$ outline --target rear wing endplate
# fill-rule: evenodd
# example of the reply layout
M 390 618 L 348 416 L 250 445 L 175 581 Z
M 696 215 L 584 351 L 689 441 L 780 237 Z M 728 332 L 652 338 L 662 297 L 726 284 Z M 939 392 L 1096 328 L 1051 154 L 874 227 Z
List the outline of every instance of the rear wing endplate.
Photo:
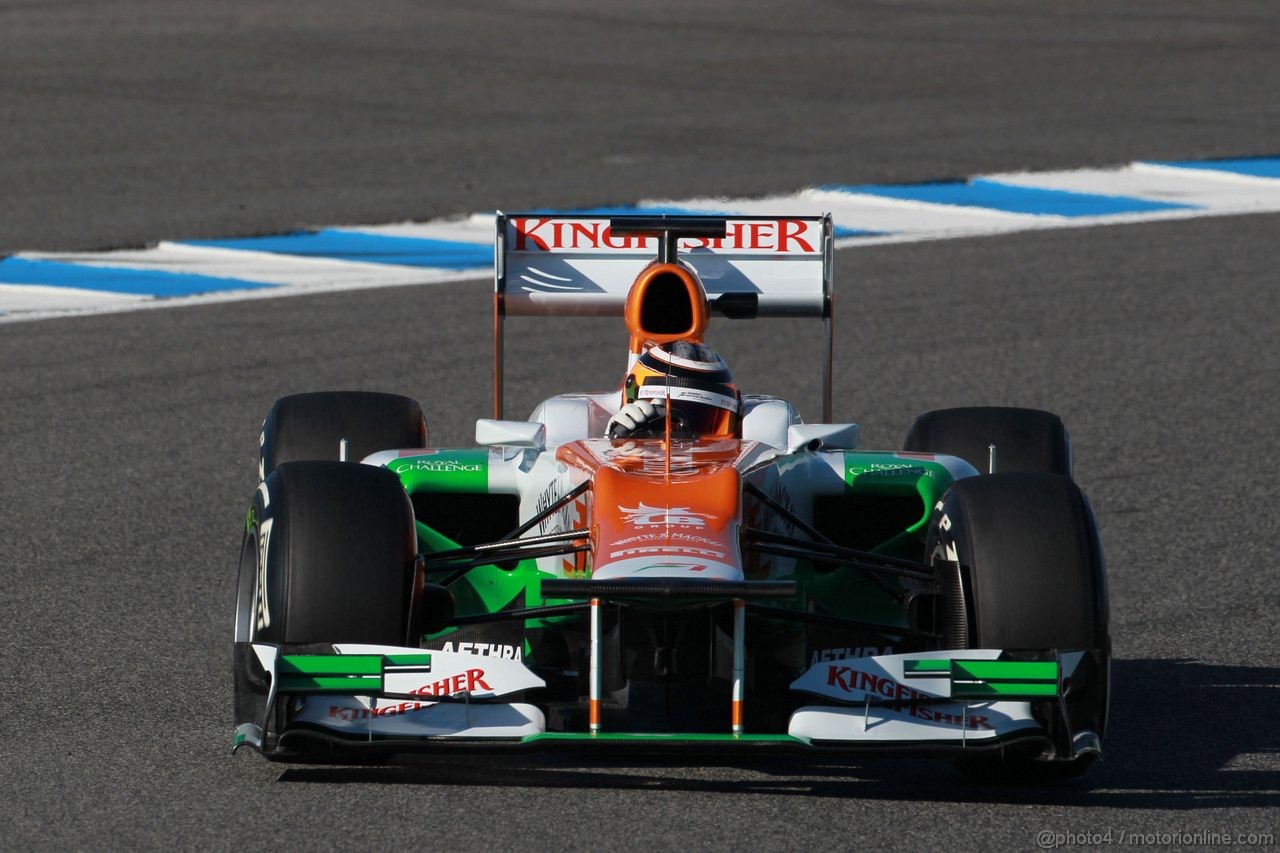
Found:
M 660 221 L 676 230 L 683 224 L 724 223 L 725 238 L 680 238 L 677 245 L 680 260 L 690 265 L 703 281 L 711 311 L 729 317 L 820 317 L 824 323 L 823 421 L 832 419 L 833 305 L 834 229 L 830 215 L 781 217 L 753 216 L 712 217 L 676 216 L 653 217 L 498 213 L 496 218 L 494 329 L 495 366 L 494 418 L 503 418 L 503 335 L 506 316 L 623 316 L 628 291 L 639 273 L 660 254 L 659 237 L 613 235 L 614 226 Z

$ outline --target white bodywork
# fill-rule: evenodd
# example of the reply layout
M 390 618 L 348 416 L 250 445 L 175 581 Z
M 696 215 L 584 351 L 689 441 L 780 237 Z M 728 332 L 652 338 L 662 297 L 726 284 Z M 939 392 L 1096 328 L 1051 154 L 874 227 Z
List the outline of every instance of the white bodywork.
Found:
M 657 255 L 657 238 L 612 236 L 609 218 L 525 215 L 499 216 L 498 248 L 500 286 L 507 315 L 570 314 L 620 315 L 628 292 L 639 273 Z M 822 316 L 826 306 L 830 219 L 813 215 L 757 220 L 728 218 L 725 239 L 681 239 L 679 245 L 680 258 L 695 269 L 711 300 L 727 293 L 756 293 L 761 316 Z
M 545 719 L 540 709 L 528 704 L 492 704 L 440 703 L 386 699 L 376 700 L 355 696 L 308 696 L 301 698 L 302 706 L 293 716 L 294 722 L 321 726 L 346 735 L 356 733 L 382 737 L 518 738 L 545 732 Z
M 792 689 L 847 703 L 841 706 L 807 706 L 793 712 L 787 733 L 803 740 L 881 743 L 892 742 L 977 742 L 1002 738 L 1023 731 L 1039 731 L 1041 725 L 1032 716 L 1030 703 L 1023 701 L 959 701 L 937 704 L 926 701 L 951 697 L 950 676 L 905 678 L 904 669 L 906 660 L 950 659 L 962 654 L 968 660 L 996 660 L 1003 652 L 992 649 L 972 649 L 961 651 L 918 652 L 816 663 L 791 685 Z M 876 703 L 897 702 L 894 706 Z
M 554 448 L 571 441 L 604 436 L 610 418 L 617 413 L 621 403 L 621 390 L 600 393 L 564 394 L 549 398 L 538 405 L 529 417 L 529 421 L 545 425 L 545 447 Z M 742 431 L 744 440 L 757 441 L 778 449 L 784 449 L 787 445 L 789 428 L 804 423 L 800 414 L 789 401 L 776 396 L 744 394 L 742 398 Z M 484 445 L 497 442 L 481 441 Z
M 520 703 L 469 702 L 473 699 L 484 700 L 546 685 L 518 660 L 432 650 L 429 666 L 385 667 L 382 680 L 384 693 L 397 694 L 394 699 L 357 695 L 305 695 L 293 697 L 293 721 L 330 729 L 339 734 L 359 733 L 382 737 L 516 738 L 542 733 L 546 728 L 544 715 L 536 706 Z M 369 644 L 335 644 L 334 649 L 340 655 L 423 655 L 423 649 Z M 254 651 L 273 684 L 278 680 L 278 646 L 254 643 Z M 436 701 L 445 696 L 449 701 Z

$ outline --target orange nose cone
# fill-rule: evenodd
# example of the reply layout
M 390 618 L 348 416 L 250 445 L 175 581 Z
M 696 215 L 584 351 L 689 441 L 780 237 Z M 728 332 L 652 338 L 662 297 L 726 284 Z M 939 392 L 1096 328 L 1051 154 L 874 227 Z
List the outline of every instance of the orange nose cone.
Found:
M 628 294 L 624 315 L 630 334 L 630 348 L 632 353 L 639 353 L 649 346 L 681 340 L 701 342 L 708 323 L 709 308 L 705 291 L 695 272 L 683 264 L 654 262 L 647 266 L 637 277 Z

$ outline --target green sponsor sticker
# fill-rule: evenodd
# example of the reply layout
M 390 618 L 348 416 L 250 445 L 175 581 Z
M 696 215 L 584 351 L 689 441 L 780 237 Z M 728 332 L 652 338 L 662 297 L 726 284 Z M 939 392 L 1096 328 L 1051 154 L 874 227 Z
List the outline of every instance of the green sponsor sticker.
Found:
M 418 490 L 442 492 L 460 492 L 485 493 L 488 487 L 488 448 L 439 451 L 426 451 L 417 455 L 401 457 L 387 463 L 386 467 L 400 477 L 406 490 L 411 493 Z
M 927 459 L 900 456 L 894 452 L 880 452 L 861 451 L 845 453 L 844 458 L 844 480 L 851 486 L 860 481 L 869 485 L 875 483 L 913 483 L 919 480 L 928 480 L 944 487 L 950 482 L 951 476 L 944 465 Z

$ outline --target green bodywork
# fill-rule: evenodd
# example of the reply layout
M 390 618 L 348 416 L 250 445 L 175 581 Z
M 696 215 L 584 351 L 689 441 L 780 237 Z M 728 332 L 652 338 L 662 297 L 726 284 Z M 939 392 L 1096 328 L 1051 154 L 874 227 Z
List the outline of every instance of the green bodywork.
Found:
M 950 471 L 942 464 L 929 460 L 903 457 L 892 452 L 846 452 L 844 456 L 844 477 L 849 494 L 884 496 L 918 496 L 921 502 L 921 514 L 913 523 L 898 534 L 872 549 L 873 552 L 910 559 L 920 558 L 919 545 L 934 506 L 953 481 Z
M 513 569 L 504 569 L 492 564 L 477 566 L 451 584 L 457 614 L 464 615 L 496 612 L 512 606 L 523 593 L 523 607 L 534 607 L 546 604 L 541 595 L 541 578 L 554 576 L 538 569 L 536 560 L 521 560 Z M 440 451 L 398 460 L 386 466 L 398 475 L 407 493 L 411 495 L 423 492 L 484 494 L 489 492 L 489 448 Z M 425 554 L 460 548 L 461 544 L 418 519 L 416 526 L 419 548 Z M 438 639 L 455 632 L 455 627 L 430 635 L 426 639 Z M 528 627 L 540 626 L 549 620 L 528 620 Z
M 904 665 L 904 675 L 907 679 L 949 677 L 952 698 L 972 700 L 999 700 L 1055 698 L 1060 695 L 1060 667 L 1056 661 L 967 660 L 960 659 L 907 660 Z
M 488 491 L 488 476 L 489 452 L 487 448 L 429 451 L 421 455 L 400 458 L 385 466 L 399 476 L 406 491 L 410 494 L 427 491 L 454 493 L 462 492 L 481 493 Z
M 910 497 L 919 499 L 919 514 L 891 537 L 868 549 L 872 553 L 900 559 L 917 560 L 922 558 L 926 528 L 933 508 L 953 481 L 950 471 L 942 464 L 929 460 L 902 457 L 893 452 L 851 452 L 843 452 L 842 474 L 846 496 L 895 498 Z M 808 600 L 818 601 L 822 611 L 830 614 L 902 626 L 906 625 L 901 605 L 883 589 L 853 567 L 816 567 L 807 562 L 800 562 L 792 579 L 797 581 L 801 591 L 800 600 L 792 606 L 802 610 Z
M 415 654 L 369 655 L 282 655 L 277 664 L 279 687 L 282 692 L 333 693 L 338 694 L 380 693 L 383 689 L 383 676 L 387 667 L 429 667 L 432 659 L 429 653 Z

